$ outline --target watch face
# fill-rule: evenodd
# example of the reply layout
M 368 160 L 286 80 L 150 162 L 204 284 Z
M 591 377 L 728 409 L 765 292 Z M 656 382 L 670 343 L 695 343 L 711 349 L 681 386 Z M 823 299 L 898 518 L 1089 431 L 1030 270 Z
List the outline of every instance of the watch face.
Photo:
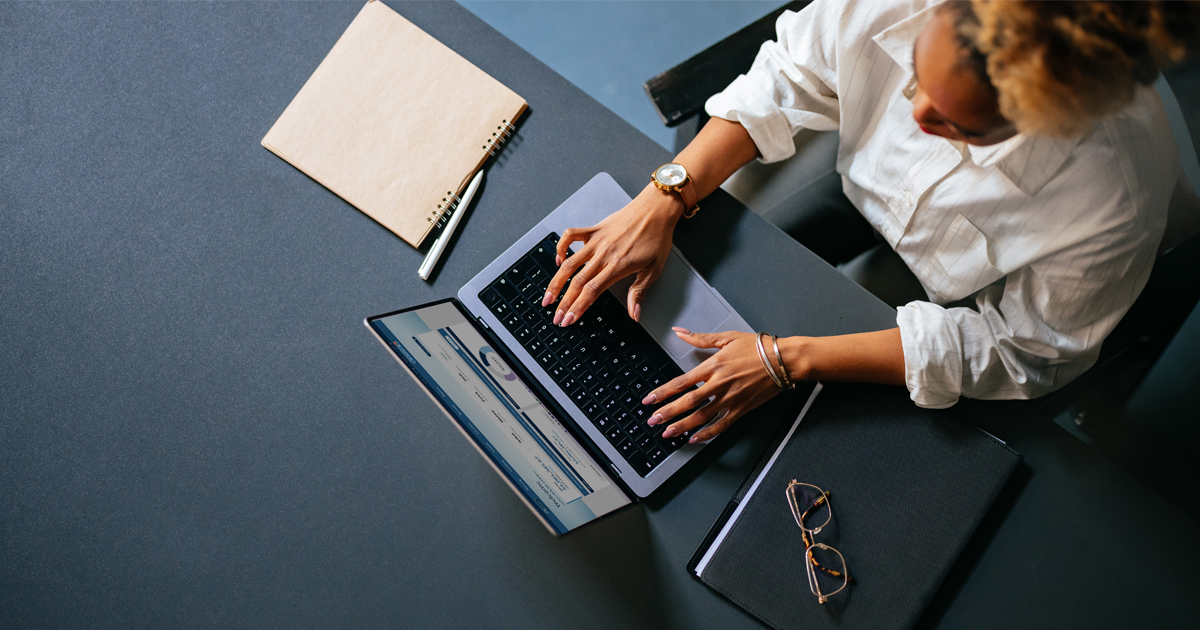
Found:
M 677 186 L 683 184 L 686 178 L 686 170 L 682 165 L 674 163 L 669 163 L 660 167 L 655 173 L 655 177 L 658 182 L 667 186 Z

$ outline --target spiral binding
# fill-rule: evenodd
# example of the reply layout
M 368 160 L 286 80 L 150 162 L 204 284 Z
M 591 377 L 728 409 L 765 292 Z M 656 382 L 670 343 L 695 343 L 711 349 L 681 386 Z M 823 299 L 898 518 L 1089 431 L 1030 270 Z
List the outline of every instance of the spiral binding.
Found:
M 440 228 L 444 222 L 457 207 L 461 200 L 459 196 L 448 190 L 446 195 L 427 219 L 428 222 L 433 223 L 435 227 Z M 502 146 L 513 134 L 515 127 L 506 119 L 497 127 L 497 131 L 492 133 L 491 138 L 487 139 L 482 147 L 491 156 L 496 156 Z
M 457 195 L 450 191 L 446 192 L 447 197 L 443 197 L 442 202 L 437 205 L 437 210 L 431 212 L 431 216 L 427 218 L 428 222 L 435 224 L 434 227 L 440 228 L 444 221 L 457 206 L 461 200 Z
M 509 121 L 503 120 L 501 125 L 497 127 L 497 131 L 491 134 L 492 137 L 486 140 L 482 148 L 488 152 L 493 157 L 498 153 L 502 146 L 511 136 L 515 128 Z

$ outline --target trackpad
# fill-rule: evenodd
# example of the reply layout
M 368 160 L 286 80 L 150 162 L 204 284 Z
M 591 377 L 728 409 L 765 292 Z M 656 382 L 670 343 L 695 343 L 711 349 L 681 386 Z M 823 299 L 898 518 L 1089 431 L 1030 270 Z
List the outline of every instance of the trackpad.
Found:
M 730 311 L 699 276 L 672 250 L 661 276 L 647 289 L 643 298 L 640 322 L 647 331 L 657 339 L 676 361 L 681 360 L 695 348 L 678 338 L 670 328 L 677 325 L 696 333 L 718 332 L 731 315 Z M 634 279 L 632 275 L 613 286 L 612 290 L 622 303 L 626 305 L 628 291 Z

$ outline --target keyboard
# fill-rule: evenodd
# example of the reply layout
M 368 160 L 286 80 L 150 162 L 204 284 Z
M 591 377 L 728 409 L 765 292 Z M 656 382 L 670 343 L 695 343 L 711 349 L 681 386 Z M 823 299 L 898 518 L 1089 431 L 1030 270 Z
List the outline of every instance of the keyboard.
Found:
M 655 410 L 673 399 L 654 405 L 642 405 L 641 401 L 649 392 L 683 373 L 647 331 L 629 317 L 623 303 L 606 290 L 579 321 L 565 328 L 553 324 L 557 303 L 542 308 L 541 303 L 547 286 L 557 269 L 554 263 L 559 236 L 552 232 L 479 294 L 481 301 L 541 366 L 639 475 L 644 477 L 687 441 L 691 431 L 669 439 L 660 437 L 666 425 L 650 427 L 646 423 Z

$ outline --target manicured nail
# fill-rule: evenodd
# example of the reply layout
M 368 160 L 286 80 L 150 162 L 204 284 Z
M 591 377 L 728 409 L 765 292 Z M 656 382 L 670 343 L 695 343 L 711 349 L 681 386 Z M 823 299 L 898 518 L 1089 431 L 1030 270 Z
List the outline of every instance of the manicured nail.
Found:
M 693 435 L 688 441 L 689 444 L 694 444 L 698 442 L 699 440 L 698 436 Z
M 658 398 L 656 394 L 652 393 L 643 398 L 642 405 L 649 405 L 657 402 Z
M 546 306 L 550 304 L 553 300 L 553 295 L 551 291 L 547 290 L 542 301 L 541 306 Z
M 673 438 L 676 434 L 676 428 L 673 426 L 667 428 L 662 435 L 662 437 L 667 438 Z
M 663 421 L 663 416 L 660 414 L 654 414 L 648 421 L 648 425 L 653 426 Z
M 562 310 L 557 310 L 553 319 L 553 325 L 559 325 L 563 320 L 563 316 L 564 314 Z
M 576 315 L 572 312 L 568 312 L 561 322 L 561 327 L 565 327 L 570 325 L 576 321 Z
M 632 317 L 636 323 L 640 321 L 641 307 L 640 303 L 636 303 L 634 307 Z
M 679 334 L 685 334 L 689 335 L 692 334 L 690 330 L 680 327 L 672 327 L 673 331 Z
M 561 266 L 562 262 L 562 260 L 561 256 L 556 254 L 555 262 L 556 266 Z

